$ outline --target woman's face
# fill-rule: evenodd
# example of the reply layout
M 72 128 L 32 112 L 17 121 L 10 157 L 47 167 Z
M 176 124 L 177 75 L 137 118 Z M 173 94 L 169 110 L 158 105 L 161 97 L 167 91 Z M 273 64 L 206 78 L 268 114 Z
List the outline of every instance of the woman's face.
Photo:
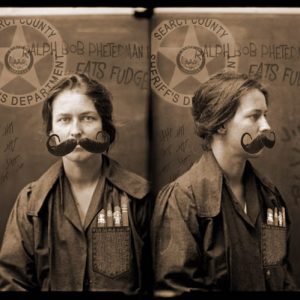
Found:
M 253 139 L 263 132 L 270 129 L 266 116 L 267 114 L 267 105 L 265 97 L 263 93 L 257 89 L 252 89 L 240 98 L 240 103 L 238 108 L 233 118 L 225 125 L 226 129 L 225 139 L 226 147 L 226 151 L 231 151 L 232 154 L 241 156 L 247 159 L 248 158 L 255 157 L 261 154 L 262 150 L 254 154 L 250 154 L 245 152 L 241 145 L 241 138 L 244 133 L 249 133 Z
M 82 138 L 96 139 L 97 133 L 102 130 L 102 121 L 98 113 L 92 100 L 78 90 L 66 90 L 61 93 L 54 99 L 52 107 L 52 129 L 51 134 L 57 134 L 61 141 L 74 138 L 78 140 Z M 79 162 L 84 161 L 98 154 L 94 154 L 87 151 L 78 144 L 72 152 L 65 156 L 68 160 Z

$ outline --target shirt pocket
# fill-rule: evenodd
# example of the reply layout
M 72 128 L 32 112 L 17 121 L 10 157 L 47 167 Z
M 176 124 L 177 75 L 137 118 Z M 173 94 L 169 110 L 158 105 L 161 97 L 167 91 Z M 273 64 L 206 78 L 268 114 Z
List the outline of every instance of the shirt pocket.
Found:
M 103 228 L 93 228 L 92 235 L 92 257 L 93 271 L 101 274 L 110 278 L 114 278 L 128 271 L 130 267 L 130 257 L 131 253 L 130 249 L 131 241 L 131 232 L 129 227 L 121 227 Z
M 269 266 L 275 266 L 282 262 L 283 258 L 286 256 L 287 246 L 287 232 L 286 227 L 282 227 L 266 225 L 264 224 L 262 227 L 261 240 L 262 238 L 262 253 L 263 263 L 264 267 Z

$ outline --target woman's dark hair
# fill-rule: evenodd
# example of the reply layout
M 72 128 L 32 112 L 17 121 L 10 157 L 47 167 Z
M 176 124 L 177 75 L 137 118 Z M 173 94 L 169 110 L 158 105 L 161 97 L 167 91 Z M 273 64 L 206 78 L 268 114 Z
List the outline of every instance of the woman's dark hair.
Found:
M 42 114 L 44 124 L 47 135 L 49 134 L 52 129 L 52 118 L 53 102 L 57 96 L 61 93 L 66 90 L 72 90 L 77 89 L 92 100 L 99 115 L 101 117 L 103 129 L 105 131 L 109 134 L 110 138 L 110 144 L 114 143 L 116 132 L 115 127 L 113 123 L 112 116 L 113 109 L 112 102 L 112 97 L 110 93 L 103 85 L 84 74 L 71 74 L 64 77 L 56 86 L 52 88 L 48 97 L 45 101 L 43 105 Z
M 266 99 L 268 105 L 268 93 L 265 88 L 260 82 L 258 77 L 251 78 L 245 74 L 241 74 L 227 71 L 222 71 L 214 75 L 207 81 L 201 85 L 192 98 L 192 114 L 194 119 L 197 135 L 205 140 L 207 146 L 210 144 L 213 134 L 215 134 L 219 128 L 234 117 L 240 103 L 240 98 L 252 89 L 257 89 L 263 93 Z

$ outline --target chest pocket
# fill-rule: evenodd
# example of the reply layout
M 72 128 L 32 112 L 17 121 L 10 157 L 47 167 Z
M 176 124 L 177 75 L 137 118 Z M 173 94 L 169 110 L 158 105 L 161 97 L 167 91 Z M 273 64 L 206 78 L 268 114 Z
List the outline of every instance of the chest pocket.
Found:
M 261 239 L 263 264 L 266 268 L 266 266 L 274 266 L 280 264 L 283 259 L 286 255 L 287 247 L 287 234 L 286 227 L 273 226 L 264 224 L 262 226 Z
M 92 249 L 93 271 L 97 272 L 110 278 L 114 278 L 128 271 L 130 267 L 131 255 L 131 250 L 130 252 L 131 244 L 131 234 L 130 227 L 126 226 L 122 227 L 109 227 L 104 228 L 98 227 L 93 229 L 92 234 Z

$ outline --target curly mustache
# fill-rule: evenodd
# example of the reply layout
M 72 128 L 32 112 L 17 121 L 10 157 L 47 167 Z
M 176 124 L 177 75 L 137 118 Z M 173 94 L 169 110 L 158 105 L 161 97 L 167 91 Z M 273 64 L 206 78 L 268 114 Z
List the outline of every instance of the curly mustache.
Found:
M 104 131 L 99 131 L 96 137 L 96 141 L 88 138 L 83 138 L 78 140 L 73 138 L 65 140 L 66 141 L 60 142 L 60 137 L 56 134 L 50 135 L 46 143 L 48 151 L 53 155 L 58 156 L 64 156 L 70 153 L 74 150 L 77 145 L 79 145 L 86 150 L 92 153 L 101 153 L 105 152 L 108 148 L 110 144 L 110 138 L 108 134 Z M 60 144 L 56 144 L 55 138 L 57 138 Z
M 242 136 L 241 140 L 241 144 L 244 150 L 250 154 L 254 154 L 260 151 L 263 147 L 272 148 L 275 144 L 275 132 L 270 130 L 267 130 L 257 136 L 256 138 L 252 139 L 252 136 L 248 133 L 244 133 Z M 251 142 L 247 144 L 244 141 L 246 136 L 250 136 Z

